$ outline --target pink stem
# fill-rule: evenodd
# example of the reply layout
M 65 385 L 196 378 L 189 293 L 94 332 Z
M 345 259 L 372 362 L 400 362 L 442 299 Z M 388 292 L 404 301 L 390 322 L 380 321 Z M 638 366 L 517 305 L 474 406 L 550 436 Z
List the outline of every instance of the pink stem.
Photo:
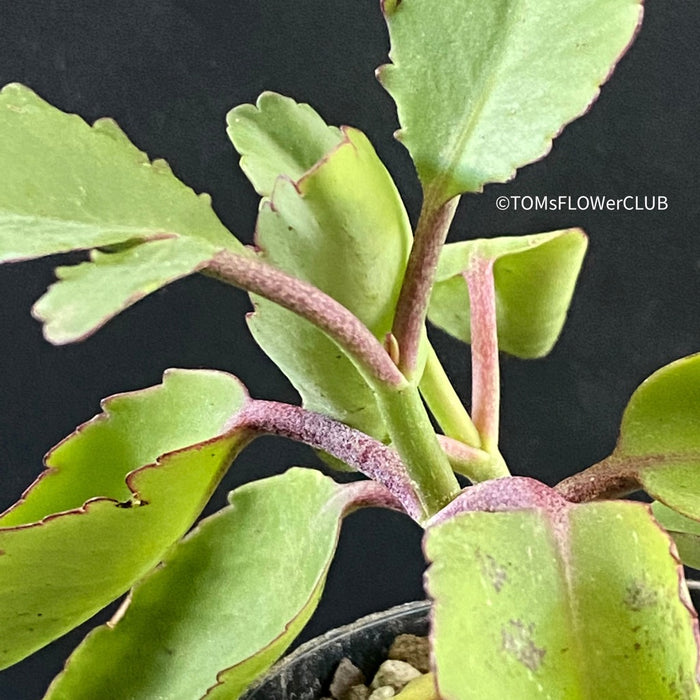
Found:
M 251 400 L 235 418 L 235 427 L 250 430 L 260 435 L 265 434 L 282 436 L 324 451 L 351 466 L 380 484 L 390 492 L 408 514 L 415 519 L 422 517 L 423 508 L 407 475 L 406 469 L 397 452 L 371 437 L 357 430 L 326 416 L 284 403 L 256 400 Z
M 407 377 L 411 377 L 416 370 L 420 343 L 439 257 L 459 201 L 456 197 L 438 207 L 434 206 L 427 194 L 417 227 L 399 298 L 392 332 L 398 342 L 399 352 L 399 367 Z
M 472 390 L 472 419 L 482 438 L 483 447 L 488 451 L 497 449 L 499 428 L 500 382 L 495 290 L 493 271 L 493 260 L 479 257 L 474 257 L 464 275 L 469 289 L 471 324 Z
M 361 508 L 370 507 L 377 507 L 389 509 L 401 512 L 406 512 L 400 500 L 393 495 L 389 490 L 380 483 L 370 480 L 360 480 L 343 486 L 341 492 L 341 497 L 346 501 L 346 507 L 345 514 L 349 513 Z
M 204 272 L 209 275 L 250 292 L 260 295 L 298 314 L 326 332 L 342 348 L 372 377 L 384 383 L 397 387 L 404 385 L 405 380 L 382 345 L 366 326 L 344 306 L 316 287 L 255 258 L 221 250 L 210 262 Z

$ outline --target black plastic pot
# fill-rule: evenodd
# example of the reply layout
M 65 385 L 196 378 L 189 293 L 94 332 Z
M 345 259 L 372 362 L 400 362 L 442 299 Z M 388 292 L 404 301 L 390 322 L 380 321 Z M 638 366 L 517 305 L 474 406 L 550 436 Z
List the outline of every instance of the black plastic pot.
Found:
M 371 677 L 386 657 L 389 647 L 397 635 L 405 633 L 420 635 L 428 635 L 428 614 L 430 605 L 427 600 L 402 605 L 363 618 L 349 625 L 336 629 L 301 646 L 280 662 L 257 684 L 248 691 L 242 700 L 316 700 L 324 695 L 341 659 L 347 657 L 364 672 L 367 677 Z
M 365 673 L 366 677 L 371 677 L 386 658 L 389 647 L 397 635 L 405 633 L 427 636 L 429 629 L 428 615 L 431 604 L 427 601 L 419 601 L 402 605 L 363 618 L 351 624 L 331 631 L 302 645 L 272 668 L 260 681 L 249 690 L 242 700 L 317 700 L 327 694 L 329 684 L 341 659 L 347 657 Z M 700 610 L 700 590 L 691 590 L 691 597 L 696 608 Z

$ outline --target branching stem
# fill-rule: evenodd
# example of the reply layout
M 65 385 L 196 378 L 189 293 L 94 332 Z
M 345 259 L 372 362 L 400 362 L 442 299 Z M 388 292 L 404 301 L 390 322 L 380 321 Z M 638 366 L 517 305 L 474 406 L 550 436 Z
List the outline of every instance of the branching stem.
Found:
M 492 479 L 504 477 L 510 474 L 500 455 L 493 455 L 478 448 L 474 448 L 459 441 L 443 435 L 438 435 L 438 441 L 447 456 L 453 470 L 469 478 L 472 483 L 478 483 Z
M 425 519 L 441 508 L 458 492 L 459 488 L 446 456 L 440 447 L 416 387 L 404 377 L 381 344 L 360 320 L 343 306 L 313 285 L 293 277 L 270 265 L 251 257 L 221 251 L 204 271 L 209 275 L 250 292 L 258 294 L 307 319 L 326 333 L 352 358 L 374 392 L 393 444 L 405 465 L 412 490 L 419 497 L 421 508 L 420 519 Z M 375 478 L 382 483 L 383 478 L 379 472 Z
M 427 313 L 427 308 L 441 250 L 445 241 L 459 201 L 458 196 L 443 204 L 436 204 L 435 198 L 426 193 L 397 306 L 393 329 L 393 334 L 397 339 L 400 351 L 399 367 L 405 376 L 410 379 L 414 377 L 417 367 L 419 345 Z

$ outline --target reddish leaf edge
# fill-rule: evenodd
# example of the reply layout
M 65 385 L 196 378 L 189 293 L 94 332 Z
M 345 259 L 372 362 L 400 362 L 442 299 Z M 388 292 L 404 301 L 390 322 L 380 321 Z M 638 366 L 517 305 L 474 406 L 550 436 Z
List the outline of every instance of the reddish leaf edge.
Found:
M 325 507 L 331 507 L 334 501 L 340 501 L 342 505 L 339 519 L 335 534 L 334 553 L 336 551 L 343 520 L 356 511 L 368 507 L 381 507 L 401 512 L 405 511 L 399 501 L 384 487 L 374 481 L 360 481 L 338 486 L 338 490 Z M 215 691 L 226 683 L 225 675 L 246 664 L 253 657 L 249 657 L 232 666 L 221 670 L 217 674 L 215 682 L 199 700 L 206 700 Z M 309 600 L 313 599 L 324 586 L 333 558 L 331 557 L 327 565 L 319 574 L 317 582 L 309 596 Z M 272 647 L 288 633 L 295 620 L 291 620 L 286 623 L 282 632 L 264 647 L 257 652 L 263 654 Z M 249 683 L 248 688 L 252 687 L 277 661 L 276 661 Z M 287 648 L 277 657 L 278 661 L 285 652 Z M 304 627 L 308 620 L 303 623 Z M 127 605 L 121 615 L 125 612 Z
M 672 509 L 693 520 L 698 520 L 697 514 L 680 508 L 674 503 L 669 502 L 662 489 L 648 488 L 645 472 L 656 467 L 663 468 L 693 461 L 700 463 L 700 450 L 682 453 L 636 454 L 627 453 L 625 445 L 625 437 L 623 433 L 629 405 L 637 394 L 649 383 L 658 380 L 660 376 L 676 367 L 700 358 L 700 353 L 694 353 L 675 360 L 659 368 L 646 378 L 633 393 L 622 415 L 620 431 L 614 450 L 609 456 L 597 463 L 559 482 L 553 488 L 562 496 L 573 503 L 580 503 L 601 499 L 620 498 L 642 490 Z
M 585 503 L 570 502 L 554 489 L 535 479 L 528 477 L 505 477 L 480 483 L 466 488 L 449 504 L 426 523 L 422 546 L 425 558 L 429 562 L 426 551 L 426 536 L 431 528 L 467 512 L 511 512 L 527 510 L 543 510 L 549 515 L 555 529 L 567 528 L 566 513 L 570 508 L 585 507 Z M 636 507 L 645 510 L 653 523 L 668 541 L 668 551 L 676 570 L 678 581 L 678 598 L 688 613 L 697 651 L 695 681 L 700 686 L 700 626 L 698 614 L 694 607 L 686 581 L 684 566 L 672 537 L 653 515 L 650 504 L 631 501 L 624 501 Z M 431 650 L 436 628 L 435 615 L 435 606 L 431 605 L 429 614 L 430 626 Z M 435 658 L 431 651 L 431 670 L 434 674 L 439 692 L 439 681 Z M 437 602 L 430 592 L 427 578 L 429 569 L 424 573 L 424 588 L 432 602 Z
M 418 499 L 409 481 L 398 453 L 391 448 L 359 431 L 326 416 L 287 404 L 252 399 L 240 380 L 229 373 L 217 370 L 184 370 L 217 374 L 234 380 L 240 387 L 244 398 L 239 410 L 231 417 L 217 434 L 206 440 L 159 455 L 156 460 L 133 470 L 125 474 L 125 482 L 132 495 L 124 501 L 104 496 L 96 496 L 87 500 L 79 507 L 52 513 L 35 522 L 3 527 L 1 518 L 18 508 L 37 486 L 59 470 L 53 466 L 44 469 L 16 502 L 0 514 L 0 532 L 37 527 L 57 518 L 85 514 L 97 503 L 106 502 L 122 508 L 148 506 L 147 502 L 140 498 L 140 477 L 149 470 L 162 468 L 173 456 L 196 449 L 204 449 L 239 432 L 242 437 L 233 450 L 231 460 L 257 437 L 264 435 L 279 435 L 325 451 L 375 480 L 371 483 L 385 490 L 383 498 L 387 506 L 406 512 L 417 519 L 421 511 Z M 139 397 L 161 390 L 162 383 L 142 389 L 112 395 L 99 402 L 102 412 L 79 426 L 49 451 L 44 458 L 44 463 L 48 462 L 55 451 L 90 427 L 107 422 L 111 419 L 110 405 L 115 401 L 131 397 Z M 184 371 L 170 368 L 164 372 L 163 381 L 169 374 Z M 372 490 L 367 486 L 356 487 L 368 495 Z
M 88 499 L 80 507 L 57 512 L 46 516 L 36 522 L 6 527 L 2 526 L 2 517 L 12 512 L 22 504 L 36 487 L 47 478 L 60 471 L 54 467 L 46 467 L 22 494 L 19 500 L 0 514 L 0 532 L 38 526 L 59 517 L 87 512 L 94 503 L 109 502 L 120 508 L 148 505 L 139 498 L 139 478 L 146 471 L 162 467 L 172 456 L 198 448 L 204 448 L 229 436 L 231 430 L 224 430 L 206 440 L 159 455 L 156 460 L 132 470 L 125 475 L 125 483 L 133 495 L 125 501 L 103 496 L 98 496 Z M 141 397 L 161 390 L 164 384 L 165 378 L 171 374 L 184 371 L 172 368 L 165 371 L 161 383 L 146 388 L 113 394 L 99 401 L 102 412 L 80 425 L 47 452 L 43 460 L 46 464 L 57 450 L 92 426 L 106 423 L 111 419 L 110 406 L 113 402 L 132 397 Z M 236 377 L 226 372 L 215 370 L 183 370 L 216 374 L 232 378 L 242 388 L 246 403 L 250 400 L 246 389 Z
M 210 254 L 202 256 L 202 260 L 194 265 L 186 272 L 171 276 L 156 288 L 145 291 L 136 292 L 125 299 L 123 303 L 113 311 L 107 314 L 84 333 L 76 336 L 67 336 L 60 339 L 51 336 L 47 329 L 47 323 L 50 319 L 37 311 L 38 303 L 56 286 L 64 280 L 60 277 L 59 268 L 55 270 L 57 280 L 50 285 L 45 292 L 32 306 L 30 311 L 32 318 L 42 324 L 42 333 L 45 340 L 55 346 L 60 346 L 87 340 L 109 323 L 115 317 L 141 300 L 151 295 L 166 286 L 191 275 L 204 271 L 214 258 L 223 248 L 212 248 Z M 166 233 L 131 240 L 138 246 L 145 245 L 153 241 L 172 239 L 182 239 L 180 235 Z M 94 254 L 99 248 L 87 248 L 90 252 L 90 258 L 86 263 L 94 265 Z M 124 241 L 128 243 L 132 241 Z
M 505 180 L 489 181 L 473 192 L 482 193 L 486 185 L 497 183 L 502 184 L 512 181 L 517 175 L 520 169 L 544 159 L 550 154 L 555 141 L 570 124 L 588 114 L 598 99 L 602 88 L 611 78 L 620 62 L 626 55 L 637 38 L 643 22 L 645 13 L 645 0 L 638 0 L 638 16 L 636 25 L 629 40 L 611 64 L 609 71 L 598 83 L 595 91 L 587 106 L 553 133 L 544 137 L 543 142 L 543 151 L 540 156 L 521 164 L 512 164 L 512 171 Z M 426 200 L 434 195 L 436 200 L 442 204 L 457 195 L 451 194 L 446 189 L 440 197 L 441 187 L 443 177 L 435 179 L 428 185 L 421 182 Z M 390 16 L 400 10 L 403 0 L 380 0 L 380 7 L 388 29 Z M 393 67 L 400 68 L 399 64 L 393 62 L 390 49 L 388 57 L 390 61 L 375 68 L 375 77 L 393 100 L 393 96 L 389 92 L 385 80 L 386 70 Z M 403 143 L 404 127 L 400 127 L 392 134 L 398 142 Z

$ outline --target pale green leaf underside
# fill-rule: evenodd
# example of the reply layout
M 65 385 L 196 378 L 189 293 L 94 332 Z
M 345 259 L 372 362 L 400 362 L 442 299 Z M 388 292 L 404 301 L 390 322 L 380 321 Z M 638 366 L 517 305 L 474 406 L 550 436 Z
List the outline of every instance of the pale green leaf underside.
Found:
M 669 533 L 675 541 L 680 557 L 684 564 L 700 570 L 700 519 L 691 519 L 680 514 L 656 500 L 652 505 L 652 509 L 654 516 Z
M 433 644 L 439 688 L 444 698 L 486 700 L 551 698 L 616 700 L 620 698 L 652 700 L 700 698 L 700 688 L 695 677 L 698 652 L 687 595 L 685 602 L 679 597 L 679 566 L 669 553 L 670 542 L 643 505 L 623 502 L 603 502 L 565 506 L 552 513 L 540 508 L 498 513 L 476 512 L 461 514 L 427 533 L 427 555 L 433 563 L 428 573 L 428 590 L 435 601 L 433 616 Z
M 130 303 L 176 278 L 200 269 L 218 250 L 244 251 L 242 246 L 216 218 L 207 195 L 198 195 L 175 178 L 165 161 L 151 161 L 133 145 L 114 122 L 104 118 L 91 127 L 78 116 L 60 112 L 22 85 L 10 84 L 0 92 L 0 262 L 10 262 L 70 251 L 170 237 L 172 242 L 121 256 L 121 271 L 80 267 L 80 297 L 74 298 L 69 290 L 77 289 L 76 282 L 52 293 L 50 302 L 43 302 L 49 321 L 46 337 L 57 342 L 70 342 L 89 334 Z M 155 258 L 154 251 L 169 248 L 174 262 L 167 272 L 160 262 L 160 270 L 145 280 L 143 265 L 146 258 Z M 99 284 L 104 274 L 105 286 Z
M 252 680 L 280 655 L 292 640 L 295 632 L 309 617 L 318 600 L 335 547 L 345 502 L 338 496 L 342 489 L 328 478 L 312 470 L 292 469 L 284 474 L 243 486 L 230 494 L 230 506 L 207 519 L 166 555 L 163 565 L 137 585 L 125 616 L 112 628 L 106 625 L 94 630 L 70 658 L 65 670 L 54 682 L 46 698 L 52 700 L 89 700 L 100 697 L 181 699 L 202 697 L 217 684 L 217 673 L 222 681 L 207 697 L 237 698 Z
M 200 242 L 187 239 L 171 238 L 151 241 L 113 253 L 92 252 L 89 262 L 74 266 L 56 268 L 58 280 L 33 307 L 34 317 L 43 322 L 45 337 L 54 344 L 62 344 L 82 339 L 106 323 L 109 319 L 148 294 L 180 278 L 188 275 L 205 265 L 210 256 L 205 254 Z
M 356 129 L 343 128 L 343 141 L 295 183 L 285 176 L 278 178 L 270 202 L 263 202 L 257 223 L 257 240 L 263 259 L 297 277 L 312 283 L 344 305 L 362 320 L 378 338 L 383 339 L 391 327 L 400 284 L 411 244 L 410 224 L 394 184 L 366 137 Z M 289 378 L 301 395 L 306 407 L 329 414 L 380 439 L 385 438 L 383 424 L 371 390 L 349 358 L 321 331 L 292 313 L 256 298 L 256 313 L 248 320 L 255 339 Z
M 471 342 L 469 297 L 466 282 L 462 273 L 467 271 L 473 256 L 495 259 L 494 268 L 499 346 L 501 350 L 522 358 L 535 358 L 544 356 L 551 350 L 562 330 L 587 246 L 587 238 L 579 228 L 524 236 L 473 240 L 445 245 L 441 255 L 435 285 L 431 297 L 428 317 L 432 323 L 467 343 Z
M 617 59 L 632 39 L 642 13 L 640 0 L 576 0 L 564 3 L 547 0 L 441 0 L 438 13 L 432 0 L 403 0 L 387 7 L 387 21 L 391 40 L 390 65 L 381 68 L 381 80 L 396 102 L 401 130 L 398 136 L 410 152 L 423 185 L 443 201 L 466 191 L 478 191 L 488 182 L 502 182 L 511 178 L 517 168 L 545 155 L 562 127 L 583 113 L 598 93 L 599 86 L 605 81 Z
M 376 406 L 374 396 L 360 373 L 335 343 L 311 323 L 260 297 L 251 296 L 256 312 L 248 316 L 248 324 L 252 335 L 260 346 L 282 370 L 300 394 L 306 409 L 332 416 L 340 421 L 381 439 L 385 437 L 382 419 Z
M 679 360 L 660 369 L 639 386 L 631 398 L 623 417 L 618 444 L 611 459 L 618 461 L 634 474 L 648 493 L 668 506 L 691 518 L 700 519 L 700 353 Z
M 242 386 L 232 375 L 210 371 L 170 370 L 164 377 L 163 384 L 149 389 L 113 397 L 104 402 L 105 412 L 82 426 L 47 455 L 47 470 L 16 505 L 0 517 L 0 627 L 3 631 L 0 647 L 0 668 L 10 665 L 84 621 L 131 586 L 160 560 L 165 551 L 186 532 L 205 504 L 240 443 L 241 435 L 226 431 L 226 426 L 248 399 Z
M 283 175 L 295 181 L 300 179 L 309 169 L 342 141 L 342 134 L 338 128 L 326 125 L 322 118 L 307 104 L 299 104 L 290 98 L 271 92 L 263 92 L 254 105 L 244 104 L 232 109 L 227 116 L 228 134 L 235 148 L 241 156 L 240 167 L 261 196 L 270 196 L 278 176 Z

